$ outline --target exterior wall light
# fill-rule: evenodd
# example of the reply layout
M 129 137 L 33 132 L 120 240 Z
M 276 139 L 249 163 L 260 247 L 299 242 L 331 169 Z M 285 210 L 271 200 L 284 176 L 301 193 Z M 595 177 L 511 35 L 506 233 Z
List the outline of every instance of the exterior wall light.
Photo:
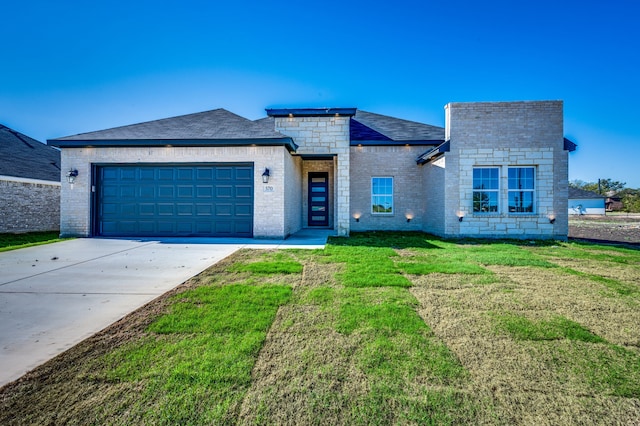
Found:
M 73 184 L 74 183 L 76 178 L 78 175 L 78 170 L 76 169 L 71 169 L 67 172 L 66 176 L 69 184 Z
M 550 217 L 549 215 L 549 222 L 550 224 L 554 224 L 556 219 L 555 216 L 551 215 Z
M 464 212 L 460 211 L 457 212 L 458 221 L 461 222 L 463 221 L 464 217 Z
M 464 216 L 459 216 L 458 218 L 459 222 L 462 222 L 464 218 Z
M 361 214 L 358 212 L 353 214 L 353 217 L 357 223 L 358 222 L 360 221 Z
M 411 221 L 413 218 L 413 214 L 409 213 L 405 214 L 405 215 L 407 223 L 411 222 Z
M 270 174 L 270 170 L 267 168 L 265 168 L 265 170 L 262 175 L 262 182 L 266 184 L 267 183 L 269 182 Z

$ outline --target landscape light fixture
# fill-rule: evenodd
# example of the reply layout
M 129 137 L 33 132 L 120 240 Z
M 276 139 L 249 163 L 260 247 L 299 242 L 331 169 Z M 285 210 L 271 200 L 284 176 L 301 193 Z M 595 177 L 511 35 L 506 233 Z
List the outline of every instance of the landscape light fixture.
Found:
M 67 172 L 66 176 L 69 184 L 73 184 L 74 183 L 76 178 L 78 175 L 78 170 L 76 169 L 71 169 Z
M 265 170 L 262 175 L 262 182 L 266 184 L 267 183 L 269 182 L 270 174 L 270 170 L 267 168 L 265 168 Z

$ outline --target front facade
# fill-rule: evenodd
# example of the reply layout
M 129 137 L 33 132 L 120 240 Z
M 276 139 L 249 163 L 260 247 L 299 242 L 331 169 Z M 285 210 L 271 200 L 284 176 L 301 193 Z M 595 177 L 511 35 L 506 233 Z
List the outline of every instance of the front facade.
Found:
M 348 108 L 310 109 L 267 109 L 267 117 L 252 122 L 222 109 L 50 140 L 49 144 L 62 148 L 62 171 L 78 171 L 73 184 L 63 181 L 61 207 L 61 234 L 67 236 L 190 236 L 283 238 L 303 228 L 329 228 L 346 237 L 352 231 L 381 230 L 414 230 L 449 237 L 567 238 L 567 195 L 568 145 L 563 136 L 562 101 L 538 101 L 534 102 L 452 103 L 445 106 L 446 128 L 442 128 Z

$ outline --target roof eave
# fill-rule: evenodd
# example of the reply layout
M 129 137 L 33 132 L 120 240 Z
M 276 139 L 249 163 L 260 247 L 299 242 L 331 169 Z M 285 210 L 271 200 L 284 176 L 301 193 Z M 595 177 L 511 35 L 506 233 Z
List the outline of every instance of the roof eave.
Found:
M 291 152 L 295 152 L 298 147 L 289 136 L 282 138 L 268 138 L 252 139 L 248 138 L 238 139 L 119 139 L 77 140 L 57 139 L 47 140 L 47 145 L 62 148 L 105 147 L 202 147 L 209 146 L 213 147 L 218 146 L 284 146 Z
M 445 152 L 449 152 L 450 148 L 450 141 L 447 141 L 428 151 L 421 155 L 415 160 L 418 165 L 423 165 L 428 162 L 437 157 L 444 154 Z
M 348 116 L 350 117 L 356 114 L 357 108 L 281 108 L 279 109 L 266 109 L 267 115 L 270 117 L 306 117 L 329 116 Z
M 367 146 L 399 146 L 404 145 L 419 146 L 423 146 L 427 145 L 436 146 L 442 144 L 444 140 L 351 140 L 350 143 L 351 146 L 356 146 L 360 145 Z

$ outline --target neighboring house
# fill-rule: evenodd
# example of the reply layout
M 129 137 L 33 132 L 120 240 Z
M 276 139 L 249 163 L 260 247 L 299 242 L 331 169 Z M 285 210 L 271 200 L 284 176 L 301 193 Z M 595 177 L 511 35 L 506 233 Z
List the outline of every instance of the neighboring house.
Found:
M 607 197 L 605 201 L 606 211 L 610 212 L 617 211 L 622 211 L 624 207 L 624 205 L 621 198 L 611 191 L 611 193 L 607 194 Z
M 569 215 L 605 215 L 605 197 L 594 192 L 585 190 L 579 188 L 569 187 L 569 196 L 568 211 Z
M 303 228 L 329 228 L 344 236 L 351 231 L 380 230 L 422 231 L 446 237 L 566 238 L 568 231 L 567 197 L 568 152 L 576 146 L 563 138 L 563 105 L 561 101 L 535 101 L 531 102 L 451 103 L 445 107 L 446 128 L 439 127 L 348 108 L 316 108 L 267 109 L 265 118 L 253 121 L 221 109 L 49 140 L 48 144 L 62 148 L 63 170 L 78 170 L 74 187 L 62 182 L 61 235 L 90 236 L 223 236 L 269 238 L 283 238 Z
M 56 231 L 60 229 L 60 151 L 14 130 L 0 124 L 0 233 L 12 233 L 46 231 Z

